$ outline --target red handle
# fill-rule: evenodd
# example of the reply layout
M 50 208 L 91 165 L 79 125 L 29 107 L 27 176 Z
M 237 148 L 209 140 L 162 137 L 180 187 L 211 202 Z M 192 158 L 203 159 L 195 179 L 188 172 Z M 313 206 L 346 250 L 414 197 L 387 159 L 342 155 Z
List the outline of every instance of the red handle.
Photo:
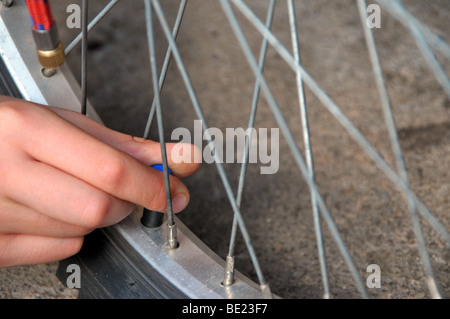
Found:
M 54 23 L 54 21 L 51 12 L 50 6 L 48 0 L 26 0 L 27 5 L 30 16 L 33 29 L 38 30 L 49 30 Z

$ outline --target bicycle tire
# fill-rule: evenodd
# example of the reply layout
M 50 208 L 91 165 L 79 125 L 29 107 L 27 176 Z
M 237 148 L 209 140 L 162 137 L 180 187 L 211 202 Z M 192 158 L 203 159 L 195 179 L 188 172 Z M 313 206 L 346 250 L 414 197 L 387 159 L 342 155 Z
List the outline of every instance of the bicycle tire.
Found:
M 145 297 L 184 297 L 188 296 L 196 298 L 192 295 L 189 295 L 186 291 L 182 292 L 171 289 L 166 293 L 162 293 L 157 289 L 149 289 L 145 288 L 145 282 L 149 282 L 150 280 L 138 272 L 136 272 L 137 267 L 133 266 L 129 270 L 132 275 L 124 275 L 117 274 L 117 282 L 112 281 L 116 287 L 111 287 L 111 278 L 103 278 L 106 282 L 100 283 L 94 279 L 102 276 L 99 271 L 91 270 L 83 271 L 84 275 L 89 275 L 92 277 L 85 277 L 84 282 L 97 282 L 93 287 L 87 287 L 87 291 L 81 293 L 81 297 L 91 297 L 95 296 L 119 298 L 126 298 L 130 297 L 134 298 Z M 105 262 L 105 267 L 111 267 L 111 272 L 119 271 L 129 262 L 135 265 L 141 263 L 138 261 L 130 261 L 133 257 L 133 253 L 130 254 L 130 258 L 122 252 L 128 252 L 130 247 L 123 243 L 119 236 L 117 241 L 116 236 L 118 232 L 117 228 L 113 228 L 108 236 L 109 229 L 96 232 L 92 237 L 99 236 L 103 238 L 107 238 L 104 249 L 101 249 L 106 252 L 107 257 L 101 256 L 98 258 L 110 261 Z M 64 267 L 71 262 L 79 262 L 88 266 L 89 262 L 85 262 L 80 259 L 71 259 L 62 264 L 59 272 L 62 280 L 64 283 Z M 80 256 L 92 257 L 93 254 L 87 251 L 86 255 L 80 254 Z M 133 227 L 140 224 L 132 222 Z M 92 267 L 97 267 L 95 260 Z M 104 239 L 96 239 L 102 242 Z M 116 238 L 111 241 L 112 237 Z M 128 290 L 130 292 L 123 292 Z
M 61 262 L 57 272 L 64 285 L 67 279 L 66 266 L 71 263 L 82 265 L 83 287 L 80 297 L 109 298 L 146 298 L 177 297 L 204 298 L 247 297 L 260 298 L 261 294 L 258 286 L 244 276 L 237 273 L 236 284 L 224 290 L 220 283 L 224 268 L 220 258 L 210 250 L 191 232 L 179 222 L 179 238 L 185 248 L 168 251 L 164 249 L 163 227 L 153 230 L 146 229 L 140 222 L 143 208 L 138 208 L 120 224 L 96 231 L 87 238 L 87 243 L 80 254 Z M 2 86 L 5 86 L 5 93 L 12 93 L 34 102 L 67 108 L 67 109 L 80 112 L 80 88 L 67 64 L 62 66 L 50 77 L 44 76 L 36 57 L 33 43 L 29 41 L 22 41 L 30 31 L 27 23 L 16 23 L 28 19 L 25 1 L 16 0 L 10 8 L 0 7 L 0 31 L 11 35 L 4 38 L 0 45 L 2 60 L 5 65 Z M 136 246 L 128 244 L 126 240 L 139 241 L 144 238 L 146 242 L 139 246 L 144 250 L 153 245 L 156 249 L 159 259 L 143 260 L 142 251 L 135 251 Z M 203 282 L 195 277 L 201 274 L 194 259 L 188 257 L 193 253 L 204 261 L 202 270 L 215 271 L 214 279 L 208 282 Z M 102 122 L 89 102 L 88 107 L 88 116 Z M 125 228 L 139 229 L 132 232 L 132 238 L 124 239 L 123 233 Z M 167 280 L 167 269 L 171 270 L 171 280 Z M 150 236 L 140 236 L 146 231 Z M 9 85 L 19 81 L 20 85 Z M 152 262 L 156 263 L 159 267 L 153 267 Z M 153 255 L 146 252 L 147 257 Z M 102 243 L 97 247 L 97 242 Z M 164 265 L 160 264 L 163 259 Z

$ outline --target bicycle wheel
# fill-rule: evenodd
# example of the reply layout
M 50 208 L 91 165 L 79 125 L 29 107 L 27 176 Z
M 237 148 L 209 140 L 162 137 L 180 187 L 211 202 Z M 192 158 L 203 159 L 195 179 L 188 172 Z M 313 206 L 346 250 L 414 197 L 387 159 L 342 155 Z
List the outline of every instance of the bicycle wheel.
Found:
M 412 242 L 416 241 L 401 194 L 388 184 L 386 178 L 377 176 L 375 166 L 368 165 L 370 156 L 364 155 L 334 119 L 320 107 L 312 89 L 306 88 L 314 156 L 316 182 L 344 240 L 353 262 L 341 258 L 342 249 L 331 244 L 337 236 L 325 227 L 323 236 L 326 247 L 327 263 L 332 296 L 358 296 L 347 287 L 357 288 L 365 294 L 365 283 L 353 284 L 355 272 L 364 278 L 368 263 L 380 263 L 387 286 L 381 294 L 374 289 L 369 292 L 386 297 L 407 296 L 423 296 L 425 286 L 405 280 L 412 274 L 416 281 L 425 280 Z M 109 297 L 203 297 L 220 296 L 224 297 L 261 296 L 258 286 L 241 277 L 226 289 L 220 284 L 224 275 L 224 264 L 202 244 L 178 220 L 180 247 L 169 253 L 163 249 L 165 226 L 154 231 L 146 229 L 139 222 L 140 211 L 120 224 L 102 231 L 106 239 L 99 240 L 108 247 L 100 249 L 106 255 L 92 261 L 80 255 L 80 259 L 70 260 L 87 266 L 83 274 L 95 274 L 93 284 L 81 292 L 86 296 Z M 259 167 L 249 165 L 249 174 L 254 179 L 247 182 L 242 208 L 254 243 L 259 243 L 258 252 L 263 269 L 278 259 L 286 259 L 280 270 L 268 271 L 262 284 L 273 282 L 272 290 L 287 297 L 318 297 L 324 293 L 321 288 L 320 263 L 316 260 L 314 233 L 310 231 L 314 222 L 311 210 L 315 204 L 308 198 L 312 188 L 302 181 L 302 175 L 293 170 L 299 162 L 286 157 L 294 146 L 280 140 L 280 169 L 275 175 L 263 176 L 258 174 Z M 355 2 L 335 4 L 316 2 L 297 5 L 297 14 L 303 18 L 299 23 L 302 65 L 309 66 L 329 95 L 340 104 L 358 128 L 394 167 L 387 134 L 372 123 L 384 123 L 377 100 L 375 85 L 371 82 L 370 61 L 364 51 L 362 28 L 352 32 L 360 22 Z M 426 236 L 440 288 L 445 296 L 448 279 L 445 273 L 447 251 L 445 245 L 448 235 L 445 230 L 446 195 L 445 165 L 439 165 L 439 160 L 448 160 L 448 145 L 445 141 L 447 110 L 441 106 L 448 102 L 431 75 L 424 72 L 428 90 L 419 98 L 430 102 L 433 112 L 421 113 L 417 102 L 406 98 L 395 111 L 395 117 L 400 128 L 400 141 L 406 152 L 412 187 L 444 224 L 437 232 L 427 230 Z M 255 82 L 250 82 L 254 69 L 243 66 L 247 61 L 238 45 L 204 50 L 185 51 L 183 57 L 189 74 L 198 72 L 198 77 L 192 77 L 197 99 L 214 108 L 214 113 L 206 119 L 224 131 L 226 127 L 247 127 L 247 112 L 220 111 L 220 105 L 250 105 Z M 216 239 L 218 233 L 229 233 L 234 211 L 225 204 L 229 199 L 219 185 L 222 179 L 208 168 L 192 179 L 193 203 L 181 219 L 221 256 L 227 255 L 226 239 Z M 233 16 L 225 14 L 219 3 L 200 5 L 192 0 L 187 7 L 178 41 L 180 48 L 197 39 L 199 48 L 220 37 L 233 42 L 233 29 L 228 27 L 228 19 L 233 22 Z M 289 70 L 289 60 L 283 64 L 283 49 L 269 49 L 264 73 L 268 86 L 273 88 L 283 111 L 288 115 L 288 125 L 293 136 L 302 136 L 299 123 L 296 75 L 301 72 Z M 192 127 L 191 120 L 181 121 L 176 117 L 193 119 L 197 115 L 181 106 L 191 97 L 180 92 L 181 80 L 171 76 L 162 93 L 165 113 L 172 114 L 166 133 L 170 135 L 171 127 Z M 421 71 L 424 64 L 417 53 L 403 57 L 398 53 L 385 72 L 394 81 L 389 88 L 398 99 L 405 99 L 402 83 L 409 81 L 413 92 L 416 87 L 414 74 L 398 66 L 397 61 L 403 59 Z M 305 13 L 314 12 L 317 16 L 322 9 L 331 27 L 322 32 L 316 47 L 303 45 L 301 23 L 312 24 Z M 274 18 L 273 33 L 289 48 L 290 34 L 287 22 L 290 18 L 288 8 L 278 3 Z M 238 242 L 235 252 L 238 267 L 253 279 L 261 282 L 260 274 L 251 268 L 244 242 Z M 420 159 L 425 155 L 413 145 L 420 131 L 431 132 L 435 143 L 423 166 Z M 266 102 L 261 99 L 258 114 L 261 127 L 282 127 L 279 121 L 272 121 L 270 99 Z M 241 28 L 249 38 L 258 59 L 259 47 L 264 38 L 257 37 L 250 24 L 240 15 Z M 377 33 L 386 44 L 399 39 L 399 35 L 392 31 L 396 24 L 383 14 L 383 27 L 392 32 Z M 264 22 L 269 2 L 248 3 Z M 100 45 L 110 35 L 106 22 L 92 36 Z M 100 66 L 90 65 L 97 79 L 112 76 Z M 240 165 L 226 165 L 227 174 L 237 181 Z M 113 281 L 103 276 L 100 269 L 105 266 L 118 277 Z M 219 92 L 227 87 L 224 100 L 209 97 L 210 91 Z M 137 127 L 142 127 L 144 123 L 133 122 L 132 127 L 120 127 L 138 136 Z M 204 223 L 199 221 L 208 218 L 195 211 L 214 211 L 215 216 Z M 237 1 L 233 1 L 235 10 L 246 16 L 247 10 Z M 442 196 L 429 197 L 425 190 L 431 186 Z M 209 15 L 215 23 L 206 27 L 200 18 Z M 285 271 L 291 279 L 278 284 L 276 279 Z M 341 43 L 331 45 L 330 39 L 340 36 L 341 31 L 344 35 Z M 79 107 L 79 90 L 74 86 L 74 104 Z M 330 68 L 323 74 L 314 58 Z M 360 52 L 345 64 L 349 50 Z M 105 97 L 104 93 L 89 92 L 90 98 Z M 271 200 L 261 200 L 261 194 L 275 195 Z M 405 40 L 405 47 L 408 51 L 416 43 Z M 393 186 L 404 186 L 397 175 Z M 87 244 L 87 256 L 99 256 L 88 252 L 95 248 Z M 398 261 L 392 261 L 389 255 L 401 255 Z M 356 265 L 354 269 L 347 270 L 345 263 Z M 272 227 L 281 231 L 268 236 Z M 168 12 L 176 12 L 176 8 L 167 5 Z M 101 114 L 101 106 L 97 98 L 96 108 Z M 197 68 L 206 61 L 212 66 Z M 344 86 L 342 77 L 351 75 Z M 214 191 L 205 198 L 205 189 Z M 297 200 L 287 201 L 287 193 Z M 56 76 L 67 74 L 64 68 Z M 147 93 L 147 101 L 152 99 L 152 93 Z M 129 3 L 124 5 L 124 10 L 130 10 Z M 94 51 L 91 59 L 99 59 Z M 54 100 L 48 104 L 62 105 Z M 395 276 L 404 269 L 405 275 Z M 345 98 L 352 93 L 354 100 Z M 146 41 L 141 38 L 144 51 Z M 384 56 L 389 56 L 389 51 L 383 51 Z M 398 52 L 405 53 L 403 45 Z M 199 271 L 198 260 L 203 262 Z M 323 207 L 318 207 L 324 217 Z M 431 147 L 423 140 L 424 147 Z M 133 67 L 126 63 L 121 67 Z

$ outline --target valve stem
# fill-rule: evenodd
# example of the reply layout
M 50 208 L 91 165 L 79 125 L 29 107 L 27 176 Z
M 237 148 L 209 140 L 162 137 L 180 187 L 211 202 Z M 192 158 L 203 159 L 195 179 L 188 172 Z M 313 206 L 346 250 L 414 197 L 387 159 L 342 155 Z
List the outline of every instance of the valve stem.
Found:
M 61 41 L 59 41 L 56 24 L 55 24 L 48 30 L 40 30 L 32 29 L 32 31 L 36 46 L 36 50 L 38 59 L 43 68 L 48 69 L 54 69 L 58 67 L 64 63 L 65 59 L 64 48 Z
M 53 19 L 48 1 L 40 0 L 34 0 L 32 1 L 28 0 L 26 1 L 32 24 L 32 32 L 35 43 L 37 56 L 40 63 L 44 69 L 55 69 L 64 63 L 65 59 L 64 49 L 62 43 L 59 39 L 57 27 Z

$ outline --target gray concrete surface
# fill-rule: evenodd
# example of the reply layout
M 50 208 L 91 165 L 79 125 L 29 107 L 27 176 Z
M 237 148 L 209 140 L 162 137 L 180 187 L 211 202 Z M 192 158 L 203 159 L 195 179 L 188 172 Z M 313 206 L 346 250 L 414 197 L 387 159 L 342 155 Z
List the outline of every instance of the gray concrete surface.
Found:
M 367 277 L 366 267 L 370 264 L 380 264 L 382 272 L 381 288 L 368 290 L 372 296 L 378 298 L 421 298 L 428 297 L 409 217 L 402 197 L 311 93 L 307 92 L 317 182 L 363 280 Z M 450 145 L 449 101 L 428 69 L 415 45 L 403 27 L 383 12 L 381 29 L 375 31 L 392 101 L 412 187 L 448 229 Z M 320 298 L 322 293 L 308 189 L 297 170 L 285 142 L 280 140 L 280 170 L 274 175 L 260 175 L 258 164 L 250 165 L 242 210 L 266 276 L 274 292 L 288 298 Z M 337 103 L 389 163 L 393 161 L 366 50 L 357 10 L 353 0 L 308 0 L 296 1 L 303 63 L 309 72 Z M 107 19 L 91 35 L 89 97 L 98 108 L 107 126 L 134 135 L 142 135 L 147 111 L 152 95 L 143 22 L 142 2 L 138 1 L 122 1 Z M 190 0 L 178 42 L 210 127 L 246 127 L 254 80 L 217 1 Z M 185 180 L 192 193 L 190 207 L 179 215 L 209 246 L 225 257 L 232 213 L 213 165 L 203 165 L 198 173 Z M 53 280 L 54 264 L 0 270 L 0 297 L 17 298 L 73 298 L 76 294 Z M 294 75 L 273 50 L 269 50 L 265 74 L 294 134 L 301 137 Z M 162 98 L 168 135 L 178 126 L 192 129 L 195 116 L 176 68 L 172 64 Z M 323 224 L 332 296 L 342 298 L 358 297 L 354 284 L 327 230 Z M 450 1 L 404 0 L 410 10 L 434 28 L 448 41 Z M 445 297 L 450 296 L 449 252 L 440 236 L 427 225 L 422 223 L 438 281 Z M 281 0 L 276 11 L 274 30 L 286 46 L 290 44 L 285 3 Z M 237 248 L 237 268 L 251 277 L 256 278 L 241 240 Z M 266 103 L 262 100 L 257 117 L 257 127 L 271 128 L 277 126 Z M 261 40 L 242 18 L 242 24 L 254 51 L 258 52 Z M 227 173 L 233 185 L 237 184 L 239 165 L 226 164 Z M 266 1 L 248 1 L 260 16 L 264 16 Z M 177 1 L 167 1 L 168 16 L 173 20 Z M 166 45 L 159 34 L 158 40 L 161 55 Z M 76 53 L 69 59 L 77 74 Z M 70 32 L 64 35 L 66 42 L 74 34 Z M 61 0 L 58 4 L 63 13 L 65 4 Z M 96 6 L 106 1 L 95 1 Z

